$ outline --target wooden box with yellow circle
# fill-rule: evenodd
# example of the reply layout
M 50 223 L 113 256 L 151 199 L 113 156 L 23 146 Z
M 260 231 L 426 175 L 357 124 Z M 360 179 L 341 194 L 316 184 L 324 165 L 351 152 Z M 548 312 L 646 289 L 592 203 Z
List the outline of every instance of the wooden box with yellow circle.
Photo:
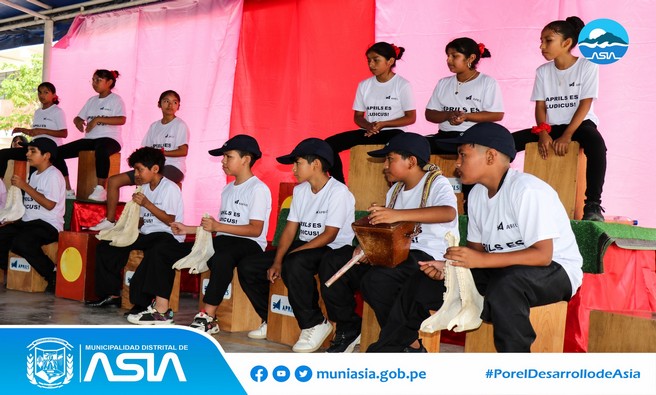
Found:
M 59 297 L 81 301 L 97 299 L 95 292 L 95 252 L 98 241 L 93 233 L 64 231 L 60 232 L 59 241 L 57 281 L 55 295 Z

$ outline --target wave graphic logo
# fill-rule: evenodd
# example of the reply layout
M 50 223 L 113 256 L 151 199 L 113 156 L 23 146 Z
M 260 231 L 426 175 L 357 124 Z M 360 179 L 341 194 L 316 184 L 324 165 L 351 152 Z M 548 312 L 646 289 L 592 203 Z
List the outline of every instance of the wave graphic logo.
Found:
M 65 340 L 57 338 L 42 338 L 32 342 L 28 347 L 29 351 L 27 358 L 27 378 L 30 383 L 44 389 L 52 389 L 59 388 L 70 382 L 74 374 L 73 354 L 71 353 L 73 346 Z
M 578 43 L 581 54 L 587 59 L 596 64 L 610 64 L 615 62 L 622 58 L 627 52 L 629 44 L 629 39 L 628 34 L 624 27 L 614 20 L 608 19 L 598 19 L 590 22 L 583 28 L 580 34 Z

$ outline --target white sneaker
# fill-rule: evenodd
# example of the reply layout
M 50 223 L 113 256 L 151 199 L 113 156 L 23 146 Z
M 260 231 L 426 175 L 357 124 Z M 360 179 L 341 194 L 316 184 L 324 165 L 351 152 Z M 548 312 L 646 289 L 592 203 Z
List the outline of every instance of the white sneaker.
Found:
M 252 339 L 257 339 L 259 340 L 266 339 L 267 333 L 267 323 L 263 322 L 258 328 L 249 332 L 247 336 Z
M 106 201 L 106 197 L 107 195 L 106 191 L 103 186 L 99 185 L 96 185 L 93 190 L 93 192 L 89 195 L 88 200 L 101 201 Z
M 328 336 L 332 333 L 333 327 L 326 319 L 324 322 L 311 328 L 306 329 L 302 329 L 299 339 L 293 347 L 292 350 L 299 353 L 308 353 L 313 352 L 319 349 Z
M 66 199 L 69 200 L 74 200 L 76 199 L 76 195 L 74 190 L 70 189 L 67 189 L 69 190 L 66 190 Z
M 110 229 L 114 227 L 116 223 L 111 222 L 106 218 L 105 218 L 96 225 L 89 228 L 89 230 L 94 231 L 100 231 Z

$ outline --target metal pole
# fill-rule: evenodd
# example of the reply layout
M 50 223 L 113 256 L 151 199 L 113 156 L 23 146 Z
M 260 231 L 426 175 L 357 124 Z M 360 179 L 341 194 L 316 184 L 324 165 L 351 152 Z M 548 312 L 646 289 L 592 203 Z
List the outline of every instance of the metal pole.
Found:
M 51 19 L 47 19 L 44 24 L 44 33 L 43 56 L 42 81 L 49 81 L 50 77 L 51 56 L 54 31 L 54 23 Z

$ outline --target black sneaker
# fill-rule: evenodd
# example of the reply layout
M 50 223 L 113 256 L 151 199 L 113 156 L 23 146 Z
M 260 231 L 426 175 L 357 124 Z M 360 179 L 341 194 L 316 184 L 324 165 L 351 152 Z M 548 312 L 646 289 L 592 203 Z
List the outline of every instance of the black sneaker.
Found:
M 427 351 L 425 347 L 424 347 L 421 339 L 418 339 L 418 340 L 420 347 L 417 349 L 413 348 L 409 346 L 405 347 L 403 350 L 404 353 L 427 353 Z
M 334 338 L 331 342 L 330 347 L 325 351 L 328 353 L 352 353 L 356 345 L 360 343 L 361 336 L 359 331 L 352 330 L 347 332 L 341 331 L 337 331 Z
M 599 203 L 593 202 L 587 202 L 584 207 L 584 213 L 582 219 L 592 221 L 604 222 L 604 217 L 602 212 L 605 212 L 604 208 Z

